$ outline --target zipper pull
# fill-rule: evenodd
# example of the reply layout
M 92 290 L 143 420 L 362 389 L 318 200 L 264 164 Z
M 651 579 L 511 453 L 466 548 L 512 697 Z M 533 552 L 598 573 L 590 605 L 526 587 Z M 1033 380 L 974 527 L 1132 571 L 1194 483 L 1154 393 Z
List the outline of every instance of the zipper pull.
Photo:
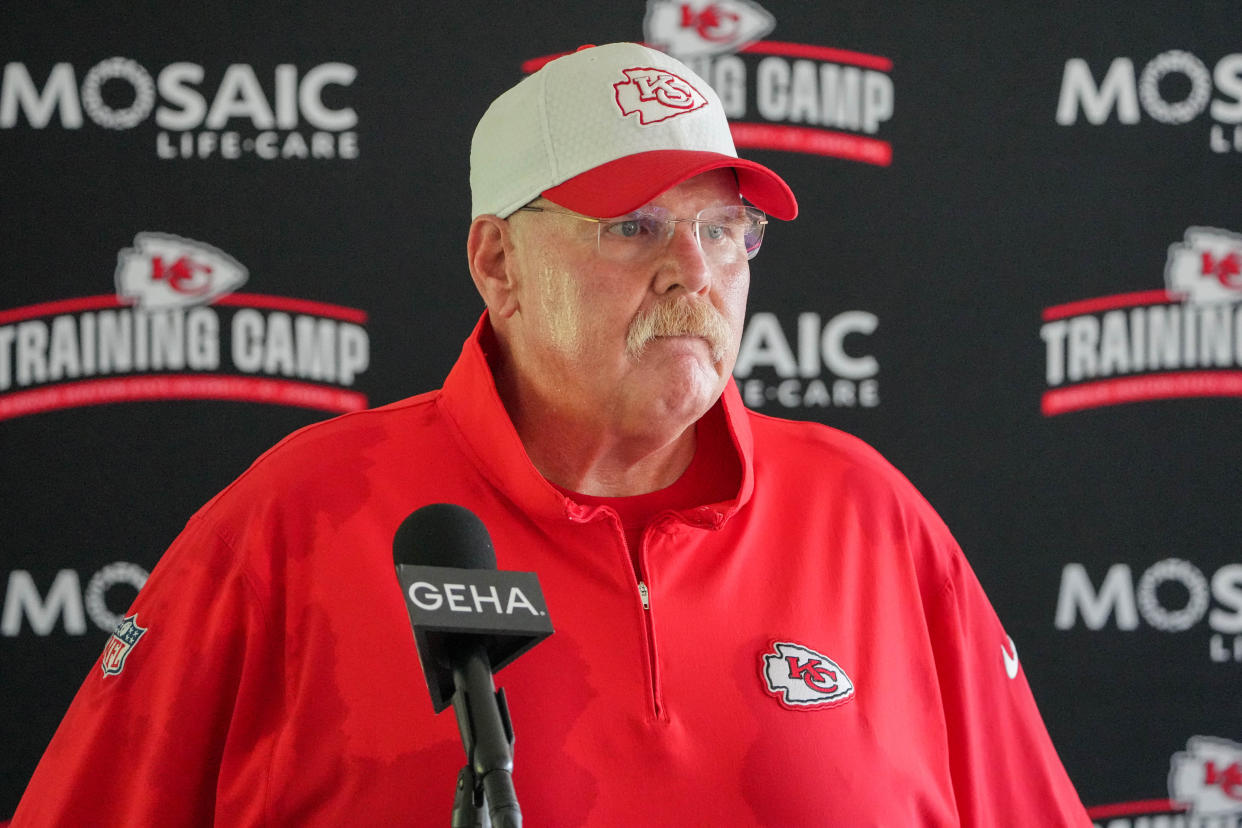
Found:
M 645 610 L 649 610 L 649 592 L 648 588 L 644 582 L 640 581 L 638 583 L 638 588 L 644 611 Z

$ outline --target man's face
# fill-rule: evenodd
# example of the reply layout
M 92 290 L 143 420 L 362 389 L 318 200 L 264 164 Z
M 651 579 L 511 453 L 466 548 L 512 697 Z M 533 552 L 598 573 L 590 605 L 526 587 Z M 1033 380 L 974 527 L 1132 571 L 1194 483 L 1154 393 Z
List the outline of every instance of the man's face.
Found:
M 705 412 L 723 391 L 737 356 L 749 283 L 749 267 L 744 255 L 724 264 L 709 262 L 695 238 L 693 224 L 680 222 L 667 246 L 654 260 L 640 264 L 609 261 L 599 257 L 596 224 L 550 213 L 516 213 L 517 266 L 520 274 L 519 309 L 513 320 L 513 355 L 519 382 L 535 383 L 544 398 L 557 388 L 562 403 L 627 430 L 690 424 Z M 650 202 L 679 218 L 691 218 L 704 208 L 740 204 L 734 174 L 721 170 L 708 172 L 669 190 Z

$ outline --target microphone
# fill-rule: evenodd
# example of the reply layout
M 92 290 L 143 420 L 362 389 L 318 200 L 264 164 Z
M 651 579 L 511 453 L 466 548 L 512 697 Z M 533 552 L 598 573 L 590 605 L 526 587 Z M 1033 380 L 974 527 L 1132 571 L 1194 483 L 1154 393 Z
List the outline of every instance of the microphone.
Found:
M 468 762 L 459 776 L 452 823 L 455 828 L 477 825 L 485 799 L 492 826 L 522 826 L 521 814 L 512 782 L 512 727 L 503 690 L 495 690 L 492 675 L 553 632 L 535 573 L 497 570 L 491 539 L 481 520 L 465 507 L 442 503 L 417 508 L 401 524 L 392 541 L 395 564 L 435 713 L 453 704 Z

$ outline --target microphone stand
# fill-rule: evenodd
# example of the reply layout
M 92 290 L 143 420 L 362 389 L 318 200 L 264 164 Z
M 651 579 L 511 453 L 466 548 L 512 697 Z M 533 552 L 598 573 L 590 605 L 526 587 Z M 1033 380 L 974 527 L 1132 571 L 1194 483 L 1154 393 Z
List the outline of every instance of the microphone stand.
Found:
M 481 795 L 481 786 L 478 786 L 472 767 L 468 764 L 461 769 L 458 776 L 451 819 L 451 828 L 489 828 L 490 824 L 483 809 L 484 801 Z
M 485 649 L 476 642 L 460 660 L 453 664 L 454 693 L 452 701 L 468 762 L 458 775 L 451 825 L 455 828 L 487 828 L 489 815 L 491 828 L 522 828 L 522 818 L 512 779 L 514 735 L 503 691 L 495 690 L 490 662 Z M 486 815 L 482 809 L 485 802 L 488 810 Z

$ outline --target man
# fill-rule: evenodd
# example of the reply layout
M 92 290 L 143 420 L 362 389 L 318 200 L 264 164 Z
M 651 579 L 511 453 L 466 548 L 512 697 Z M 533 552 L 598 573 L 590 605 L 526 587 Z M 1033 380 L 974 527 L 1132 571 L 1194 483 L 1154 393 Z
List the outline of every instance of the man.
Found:
M 737 158 L 719 100 L 699 77 L 666 55 L 632 44 L 611 44 L 556 59 L 495 101 L 478 125 L 472 149 L 473 220 L 467 244 L 470 272 L 488 308 L 441 390 L 304 429 L 288 438 L 194 516 L 155 571 L 76 699 L 29 786 L 14 824 L 446 825 L 462 748 L 451 716 L 433 716 L 390 559 L 392 533 L 409 512 L 431 502 L 459 502 L 479 515 L 492 534 L 500 568 L 537 572 L 558 632 L 501 673 L 517 733 L 515 782 L 527 823 L 534 826 L 1089 825 L 1044 730 L 1014 650 L 949 532 L 908 482 L 862 443 L 821 425 L 777 420 L 746 411 L 730 378 L 742 328 L 750 268 L 767 220 L 750 203 L 786 220 L 798 211 L 792 193 L 772 171 Z

